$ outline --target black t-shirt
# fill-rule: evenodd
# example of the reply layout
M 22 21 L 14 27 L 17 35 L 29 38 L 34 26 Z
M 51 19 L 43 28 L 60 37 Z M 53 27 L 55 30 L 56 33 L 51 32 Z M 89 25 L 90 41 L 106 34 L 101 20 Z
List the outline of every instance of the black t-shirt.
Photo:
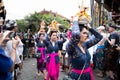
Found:
M 111 42 L 111 39 L 115 39 L 115 44 L 119 44 L 119 37 L 118 33 L 115 32 L 115 33 L 110 34 L 109 38 L 108 38 Z M 107 40 L 105 43 L 105 47 L 108 48 L 110 46 L 111 46 Z
M 21 41 L 23 42 L 24 46 L 29 47 L 29 39 L 25 38 L 24 37 Z

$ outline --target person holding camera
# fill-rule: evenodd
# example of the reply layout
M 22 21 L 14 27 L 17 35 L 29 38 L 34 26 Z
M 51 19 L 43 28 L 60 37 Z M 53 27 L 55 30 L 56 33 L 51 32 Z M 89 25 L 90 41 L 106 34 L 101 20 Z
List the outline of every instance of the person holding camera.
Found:
M 90 66 L 90 61 L 91 57 L 89 52 L 88 49 L 89 48 L 93 46 L 99 42 L 102 38 L 102 35 L 101 35 L 88 24 L 83 24 L 77 21 L 75 21 L 73 22 L 72 31 L 72 36 L 68 44 L 67 45 L 67 49 L 66 49 L 68 54 L 70 58 L 71 64 L 71 69 L 70 76 L 71 80 L 94 80 L 93 74 L 92 72 L 92 68 Z M 92 39 L 88 40 L 89 34 L 90 31 L 95 37 L 96 38 Z
M 6 54 L 9 58 L 10 57 L 12 48 L 12 38 L 14 38 L 19 35 L 17 35 L 18 25 L 17 27 L 17 22 L 14 20 L 6 20 L 5 22 L 4 31 L 12 31 L 12 32 L 9 37 L 11 39 L 6 43 L 5 50 Z M 17 78 L 17 69 L 19 68 L 21 70 L 20 68 L 22 68 L 22 62 L 19 55 L 20 54 L 18 48 L 19 50 L 19 46 L 17 46 L 16 51 L 17 55 L 16 53 L 16 58 L 15 67 L 13 68 L 15 68 L 13 73 L 15 73 L 13 75 L 16 80 Z M 21 45 L 21 43 L 22 43 L 20 38 L 18 36 L 19 39 L 19 45 Z M 20 71 L 19 71 L 20 73 L 22 72 Z
M 3 33 L 2 31 L 0 34 L 0 79 L 3 80 L 12 80 L 12 73 L 14 69 L 14 67 L 16 60 L 16 49 L 19 42 L 18 37 L 12 38 L 12 47 L 10 57 L 7 56 L 3 48 L 4 46 L 7 42 L 8 40 L 9 42 L 9 36 L 11 32 L 12 31 L 6 31 Z

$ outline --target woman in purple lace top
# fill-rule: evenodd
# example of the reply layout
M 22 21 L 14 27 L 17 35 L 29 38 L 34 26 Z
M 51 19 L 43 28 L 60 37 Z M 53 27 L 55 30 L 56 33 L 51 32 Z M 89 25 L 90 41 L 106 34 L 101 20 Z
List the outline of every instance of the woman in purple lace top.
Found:
M 86 25 L 80 25 L 77 21 L 73 23 L 72 30 L 72 36 L 70 40 L 70 41 L 67 46 L 67 50 L 68 54 L 71 59 L 70 58 L 71 63 L 71 67 L 72 67 L 71 71 L 70 76 L 73 80 L 94 80 L 93 73 L 92 75 L 92 70 L 90 66 L 90 59 L 91 57 L 89 53 L 88 48 L 89 48 L 94 45 L 98 43 L 102 38 L 102 36 L 95 30 L 88 25 L 84 26 Z M 94 40 L 88 40 L 89 33 L 87 32 L 91 32 L 91 35 L 92 33 L 95 37 Z M 84 70 L 83 68 L 84 66 Z

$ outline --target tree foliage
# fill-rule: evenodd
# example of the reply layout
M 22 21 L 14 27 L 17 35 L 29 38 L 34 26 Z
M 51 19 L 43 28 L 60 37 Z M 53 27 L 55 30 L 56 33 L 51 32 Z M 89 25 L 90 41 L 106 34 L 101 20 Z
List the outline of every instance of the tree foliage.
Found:
M 54 21 L 54 15 L 52 13 L 46 14 L 42 14 L 35 12 L 35 13 L 25 16 L 25 18 L 20 20 L 17 20 L 18 25 L 19 27 L 18 26 L 19 31 L 24 32 L 28 30 L 29 29 L 30 29 L 32 33 L 38 32 L 38 31 L 40 27 L 39 25 L 42 20 L 44 20 L 47 27 L 52 21 L 53 19 Z M 64 29 L 68 29 L 69 28 L 69 24 L 68 20 L 65 19 L 58 16 L 55 17 L 57 18 L 55 18 L 58 23 L 61 24 L 59 28 L 60 28 L 60 30 Z

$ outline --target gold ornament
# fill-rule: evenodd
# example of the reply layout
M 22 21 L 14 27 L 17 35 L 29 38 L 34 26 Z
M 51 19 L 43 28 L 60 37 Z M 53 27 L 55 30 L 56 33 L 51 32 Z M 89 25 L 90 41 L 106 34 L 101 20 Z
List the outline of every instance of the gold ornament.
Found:
M 49 26 L 49 27 L 51 31 L 56 30 L 57 32 L 59 28 L 58 27 L 58 22 L 55 20 L 53 20 Z
M 88 8 L 84 8 L 84 10 L 79 12 L 79 13 L 76 14 L 77 17 L 78 15 L 78 21 L 81 22 L 91 23 L 92 19 L 91 18 L 86 12 L 86 9 Z

